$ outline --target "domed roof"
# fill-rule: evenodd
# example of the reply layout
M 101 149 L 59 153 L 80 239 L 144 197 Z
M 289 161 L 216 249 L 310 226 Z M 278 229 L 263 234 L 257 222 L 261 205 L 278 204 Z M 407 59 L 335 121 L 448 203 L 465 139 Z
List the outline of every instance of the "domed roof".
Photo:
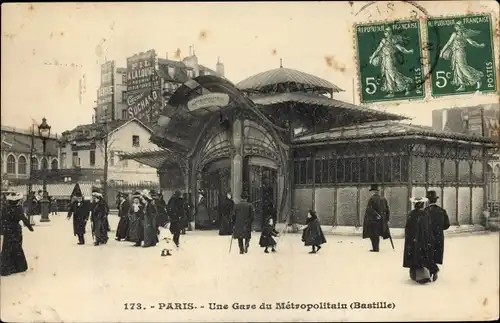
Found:
M 269 70 L 249 77 L 236 84 L 237 88 L 244 91 L 264 92 L 279 84 L 287 84 L 294 83 L 301 86 L 306 89 L 314 89 L 325 90 L 328 92 L 341 92 L 343 90 L 330 82 L 311 74 L 292 69 L 280 67 L 275 69 Z

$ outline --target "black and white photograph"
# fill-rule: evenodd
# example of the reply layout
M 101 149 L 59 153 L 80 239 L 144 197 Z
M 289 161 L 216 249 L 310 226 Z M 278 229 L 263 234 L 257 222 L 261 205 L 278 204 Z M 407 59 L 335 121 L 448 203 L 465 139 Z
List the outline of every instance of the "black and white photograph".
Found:
M 1 122 L 0 319 L 4 322 L 332 322 L 353 321 L 374 322 L 499 320 L 500 307 L 500 28 L 500 7 L 497 1 L 379 1 L 271 2 L 148 2 L 3 3 L 1 9 Z

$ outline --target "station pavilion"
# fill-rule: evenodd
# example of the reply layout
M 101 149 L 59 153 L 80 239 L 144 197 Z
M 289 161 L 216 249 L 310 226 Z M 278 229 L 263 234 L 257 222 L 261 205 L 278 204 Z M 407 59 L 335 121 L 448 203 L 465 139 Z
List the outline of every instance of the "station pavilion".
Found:
M 219 200 L 228 192 L 232 192 L 236 203 L 243 191 L 248 192 L 256 212 L 256 230 L 261 226 L 263 215 L 271 204 L 277 209 L 279 222 L 303 223 L 308 209 L 316 209 L 323 225 L 361 226 L 371 183 L 379 184 L 382 193 L 388 200 L 391 211 L 391 227 L 403 227 L 411 206 L 409 200 L 414 195 L 423 196 L 427 190 L 436 190 L 440 197 L 439 201 L 448 212 L 452 224 L 475 224 L 480 222 L 481 210 L 485 207 L 487 183 L 484 171 L 494 142 L 486 138 L 455 133 L 437 132 L 431 128 L 403 123 L 405 117 L 351 104 L 334 99 L 334 94 L 343 90 L 333 84 L 313 75 L 282 67 L 252 76 L 235 85 L 223 78 L 215 76 L 200 76 L 183 84 L 169 100 L 159 120 L 160 126 L 150 140 L 162 148 L 121 156 L 157 168 L 160 179 L 160 185 L 166 197 L 177 189 L 190 193 L 192 203 L 196 206 L 196 192 L 201 189 L 205 192 L 211 219 L 194 219 L 199 223 L 217 220 Z

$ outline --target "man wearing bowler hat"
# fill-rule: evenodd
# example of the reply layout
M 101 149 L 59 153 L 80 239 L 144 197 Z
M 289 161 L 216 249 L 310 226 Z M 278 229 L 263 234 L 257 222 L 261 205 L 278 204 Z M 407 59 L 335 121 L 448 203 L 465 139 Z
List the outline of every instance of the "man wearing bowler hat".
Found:
M 429 217 L 430 221 L 430 227 L 433 250 L 434 261 L 435 265 L 434 268 L 429 268 L 433 281 L 437 281 L 439 268 L 437 264 L 443 264 L 444 248 L 444 230 L 447 230 L 450 226 L 449 218 L 447 214 L 446 210 L 437 205 L 438 197 L 435 191 L 432 190 L 427 192 L 426 197 L 429 201 L 429 206 L 426 207 L 424 211 Z
M 383 237 L 384 240 L 390 238 L 390 234 L 387 223 L 389 222 L 390 214 L 388 203 L 386 199 L 379 194 L 379 189 L 377 184 L 372 184 L 369 191 L 374 193 L 373 194 L 368 201 L 365 213 L 363 225 L 363 239 L 370 238 L 372 246 L 371 252 L 379 252 L 380 237 Z

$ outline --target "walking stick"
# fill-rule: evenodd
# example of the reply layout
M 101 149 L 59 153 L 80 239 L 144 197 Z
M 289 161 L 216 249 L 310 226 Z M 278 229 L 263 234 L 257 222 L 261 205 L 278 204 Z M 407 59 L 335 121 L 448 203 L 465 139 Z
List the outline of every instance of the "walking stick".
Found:
M 232 234 L 231 237 L 230 245 L 229 249 L 229 253 L 231 253 L 231 251 L 233 239 L 234 234 Z

